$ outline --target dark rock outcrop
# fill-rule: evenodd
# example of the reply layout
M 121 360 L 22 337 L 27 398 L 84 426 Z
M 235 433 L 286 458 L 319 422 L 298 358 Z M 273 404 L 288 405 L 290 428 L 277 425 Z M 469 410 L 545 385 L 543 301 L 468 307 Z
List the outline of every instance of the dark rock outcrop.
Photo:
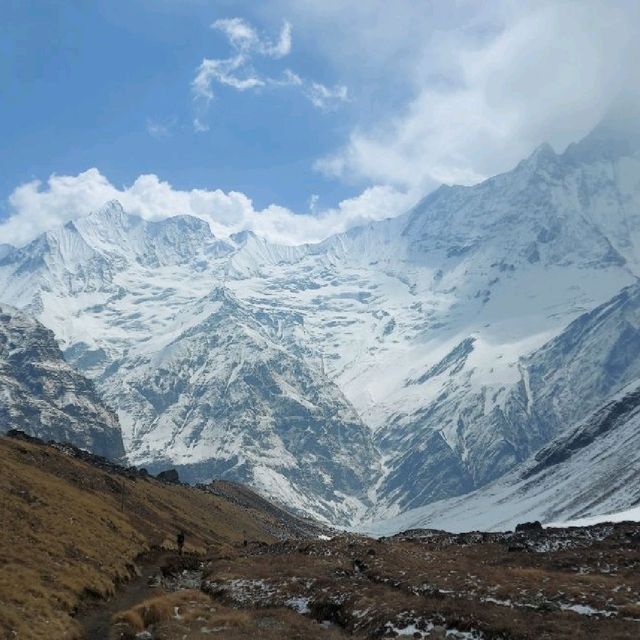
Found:
M 92 382 L 73 369 L 64 359 L 52 332 L 26 314 L 6 305 L 0 305 L 0 433 L 16 429 L 42 439 L 69 443 L 104 457 L 119 460 L 124 458 L 122 435 L 116 414 L 104 405 Z

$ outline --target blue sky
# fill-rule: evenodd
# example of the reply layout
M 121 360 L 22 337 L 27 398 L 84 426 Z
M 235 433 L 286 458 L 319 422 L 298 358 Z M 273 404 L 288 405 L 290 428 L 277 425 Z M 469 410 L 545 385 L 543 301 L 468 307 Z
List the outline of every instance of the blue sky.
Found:
M 225 0 L 3 0 L 0 9 L 0 242 L 22 243 L 69 218 L 85 215 L 111 197 L 118 197 L 130 211 L 151 219 L 184 212 L 205 217 L 221 235 L 248 227 L 278 242 L 315 241 L 356 224 L 398 214 L 441 182 L 470 184 L 509 168 L 544 140 L 560 149 L 592 128 L 624 89 L 638 84 L 638 4 L 629 0 L 416 1 L 274 0 L 248 2 Z
M 323 192 L 330 200 L 343 197 L 354 191 L 335 180 L 327 179 L 311 168 L 315 159 L 339 144 L 352 117 L 347 102 L 340 113 L 318 109 L 296 90 L 263 90 L 258 98 L 221 86 L 207 114 L 208 132 L 196 132 L 193 128 L 194 106 L 190 86 L 196 68 L 204 57 L 226 57 L 230 48 L 224 35 L 209 28 L 216 19 L 248 13 L 241 3 L 156 2 L 139 0 L 77 1 L 11 0 L 2 4 L 2 85 L 5 89 L 0 124 L 4 148 L 13 152 L 5 155 L 0 180 L 1 195 L 6 198 L 18 183 L 52 174 L 75 174 L 95 165 L 116 184 L 130 183 L 141 173 L 157 173 L 181 188 L 208 185 L 250 193 L 260 207 L 276 201 L 304 211 L 311 193 Z M 288 62 L 322 80 L 332 74 L 297 43 Z M 264 22 L 261 27 L 276 34 L 282 24 Z M 148 129 L 163 131 L 154 137 Z

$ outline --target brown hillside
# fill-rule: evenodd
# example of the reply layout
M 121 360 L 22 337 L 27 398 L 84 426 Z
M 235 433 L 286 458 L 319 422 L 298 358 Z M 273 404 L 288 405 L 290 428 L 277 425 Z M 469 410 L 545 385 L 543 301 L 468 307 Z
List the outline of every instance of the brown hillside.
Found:
M 85 595 L 107 596 L 113 593 L 116 585 L 132 576 L 136 558 L 154 547 L 173 548 L 177 529 L 186 531 L 186 552 L 203 553 L 222 550 L 246 539 L 266 542 L 311 531 L 314 527 L 269 504 L 269 509 L 262 508 L 264 501 L 250 491 L 222 483 L 215 488 L 215 493 L 182 485 L 171 485 L 125 470 L 104 469 L 78 458 L 79 452 L 68 447 L 46 445 L 25 440 L 2 437 L 0 441 L 0 513 L 2 528 L 0 557 L 0 637 L 30 639 L 75 638 L 79 633 L 79 626 L 72 617 Z

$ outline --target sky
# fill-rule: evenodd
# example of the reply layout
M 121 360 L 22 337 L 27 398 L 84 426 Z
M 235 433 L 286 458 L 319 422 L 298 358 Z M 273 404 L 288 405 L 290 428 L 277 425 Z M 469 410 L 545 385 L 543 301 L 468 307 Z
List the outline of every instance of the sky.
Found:
M 640 5 L 636 0 L 322 0 L 91 0 L 2 0 L 0 12 L 0 243 L 25 244 L 41 232 L 98 208 L 108 200 L 118 198 L 128 211 L 152 220 L 185 213 L 204 217 L 218 236 L 250 228 L 273 241 L 287 243 L 314 242 L 359 224 L 400 214 L 441 183 L 472 184 L 510 168 L 544 141 L 559 151 L 594 127 L 615 105 L 639 103 Z

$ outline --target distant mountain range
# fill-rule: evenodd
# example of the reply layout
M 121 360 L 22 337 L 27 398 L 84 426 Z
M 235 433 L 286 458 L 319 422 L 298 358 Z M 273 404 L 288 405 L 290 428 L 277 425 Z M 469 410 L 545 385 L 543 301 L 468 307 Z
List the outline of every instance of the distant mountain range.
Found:
M 302 511 L 339 524 L 391 519 L 412 508 L 420 523 L 439 516 L 431 509 L 447 509 L 448 499 L 505 482 L 513 505 L 522 497 L 520 481 L 552 491 L 574 481 L 547 469 L 569 470 L 575 459 L 599 469 L 596 449 L 621 441 L 635 418 L 624 409 L 613 430 L 598 431 L 598 423 L 640 384 L 640 323 L 637 306 L 640 266 L 640 140 L 603 125 L 559 156 L 545 144 L 511 171 L 472 187 L 440 187 L 404 215 L 349 231 L 318 244 L 292 247 L 275 245 L 249 232 L 216 239 L 204 221 L 183 215 L 152 223 L 125 213 L 118 203 L 44 234 L 23 248 L 0 248 L 0 299 L 34 317 L 54 332 L 68 362 L 93 381 L 106 403 L 118 413 L 128 460 L 147 467 L 176 466 L 192 481 L 220 477 L 241 480 Z M 621 452 L 606 463 L 619 484 L 608 487 L 602 478 L 592 486 L 594 500 L 549 501 L 543 512 L 551 517 L 586 515 L 608 503 L 627 508 L 635 497 L 620 484 L 634 464 Z M 543 469 L 536 466 L 550 450 L 564 450 L 561 461 Z M 566 439 L 588 431 L 591 444 L 577 448 Z M 496 512 L 481 519 L 488 526 L 505 520 Z M 492 502 L 482 493 L 483 512 L 492 513 Z

